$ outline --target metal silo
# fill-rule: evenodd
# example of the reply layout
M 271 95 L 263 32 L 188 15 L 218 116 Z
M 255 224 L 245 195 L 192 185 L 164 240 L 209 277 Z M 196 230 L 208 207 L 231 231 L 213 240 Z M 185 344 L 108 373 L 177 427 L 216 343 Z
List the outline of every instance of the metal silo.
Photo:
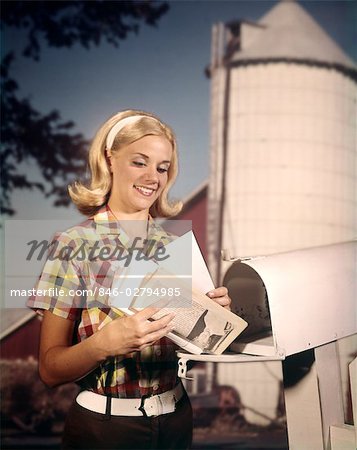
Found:
M 306 12 L 297 2 L 281 1 L 256 24 L 241 21 L 215 25 L 212 34 L 212 55 L 210 68 L 211 86 L 211 166 L 208 209 L 208 247 L 210 267 L 218 282 L 227 268 L 218 263 L 221 249 L 228 248 L 233 256 L 260 255 L 344 241 L 356 237 L 356 172 L 356 88 L 357 70 L 353 62 Z
M 208 262 L 216 283 L 220 284 L 230 263 L 221 261 L 221 249 L 229 249 L 230 255 L 237 257 L 269 254 L 346 241 L 356 238 L 357 232 L 357 147 L 356 125 L 357 107 L 357 69 L 354 63 L 296 1 L 281 1 L 257 23 L 234 21 L 213 26 L 211 62 L 208 71 L 211 81 L 211 146 L 207 233 Z M 217 372 L 222 384 L 232 384 L 239 390 L 243 403 L 255 410 L 264 411 L 265 416 L 273 416 L 276 405 L 274 389 L 269 385 L 269 381 L 277 388 L 277 379 L 282 377 L 278 365 L 253 363 L 239 366 L 232 364 L 219 365 Z M 346 343 L 340 347 L 341 358 L 356 347 L 354 343 Z M 264 423 L 264 419 L 247 411 L 246 416 L 250 422 Z M 275 374 L 268 377 L 267 368 Z

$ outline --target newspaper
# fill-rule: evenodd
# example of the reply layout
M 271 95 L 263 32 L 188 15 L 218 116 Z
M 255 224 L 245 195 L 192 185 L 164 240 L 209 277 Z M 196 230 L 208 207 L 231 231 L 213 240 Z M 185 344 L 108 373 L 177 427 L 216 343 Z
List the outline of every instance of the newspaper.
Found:
M 147 306 L 154 306 L 160 310 L 152 316 L 152 320 L 156 320 L 169 313 L 173 312 L 175 316 L 172 322 L 174 330 L 168 334 L 169 338 L 187 352 L 195 354 L 206 353 L 220 355 L 247 326 L 247 322 L 209 298 L 205 293 L 214 288 L 213 283 L 203 257 L 193 233 L 189 232 L 174 241 L 166 246 L 170 258 L 158 264 L 154 261 L 140 261 L 140 266 L 134 262 L 127 270 L 125 274 L 113 282 L 112 292 L 122 292 L 130 286 L 130 291 L 136 293 L 125 306 L 122 300 L 113 294 L 110 300 L 111 305 L 121 309 L 126 315 L 131 315 Z M 189 240 L 192 253 L 192 276 L 186 278 L 178 275 L 174 270 L 178 259 L 174 257 L 184 248 Z M 153 293 L 159 294 L 161 293 L 166 295 L 153 295 Z M 143 275 L 137 277 L 138 273 Z

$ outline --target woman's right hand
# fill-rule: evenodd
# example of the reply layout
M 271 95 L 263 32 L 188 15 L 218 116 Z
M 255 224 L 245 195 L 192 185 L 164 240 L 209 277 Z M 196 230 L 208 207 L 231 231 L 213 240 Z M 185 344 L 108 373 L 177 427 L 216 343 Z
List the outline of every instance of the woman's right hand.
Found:
M 102 362 L 110 356 L 123 355 L 135 351 L 139 351 L 152 344 L 167 334 L 172 328 L 170 323 L 175 315 L 169 314 L 156 321 L 148 321 L 158 310 L 152 307 L 148 307 L 132 316 L 117 318 L 89 337 L 72 346 L 74 326 L 74 321 L 63 318 L 48 311 L 44 311 L 41 332 L 39 363 L 40 376 L 46 385 L 53 387 L 71 381 L 78 380 L 93 370 Z
M 136 351 L 140 351 L 154 343 L 169 333 L 173 328 L 170 322 L 174 319 L 174 314 L 168 314 L 157 320 L 151 321 L 148 320 L 159 310 L 153 307 L 148 307 L 130 316 L 120 317 L 107 324 L 103 328 L 93 335 L 93 343 L 101 356 L 101 360 L 113 356 L 122 355 Z

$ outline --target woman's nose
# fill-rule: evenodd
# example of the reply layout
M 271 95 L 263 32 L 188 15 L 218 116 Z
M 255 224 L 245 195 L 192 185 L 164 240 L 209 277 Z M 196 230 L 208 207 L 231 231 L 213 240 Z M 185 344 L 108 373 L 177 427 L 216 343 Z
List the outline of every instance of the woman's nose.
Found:
M 148 181 L 154 182 L 158 182 L 158 174 L 156 166 L 154 165 L 148 164 L 145 173 L 145 179 Z

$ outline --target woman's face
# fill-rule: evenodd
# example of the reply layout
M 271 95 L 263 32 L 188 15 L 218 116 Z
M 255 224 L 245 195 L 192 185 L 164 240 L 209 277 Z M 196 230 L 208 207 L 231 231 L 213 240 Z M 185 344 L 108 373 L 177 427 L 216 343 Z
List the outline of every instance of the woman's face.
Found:
M 121 149 L 114 155 L 110 158 L 113 181 L 109 204 L 111 208 L 115 213 L 130 214 L 135 214 L 141 218 L 146 218 L 150 208 L 157 199 L 167 183 L 168 177 L 168 170 L 172 156 L 173 149 L 169 141 L 163 136 L 148 135 Z

